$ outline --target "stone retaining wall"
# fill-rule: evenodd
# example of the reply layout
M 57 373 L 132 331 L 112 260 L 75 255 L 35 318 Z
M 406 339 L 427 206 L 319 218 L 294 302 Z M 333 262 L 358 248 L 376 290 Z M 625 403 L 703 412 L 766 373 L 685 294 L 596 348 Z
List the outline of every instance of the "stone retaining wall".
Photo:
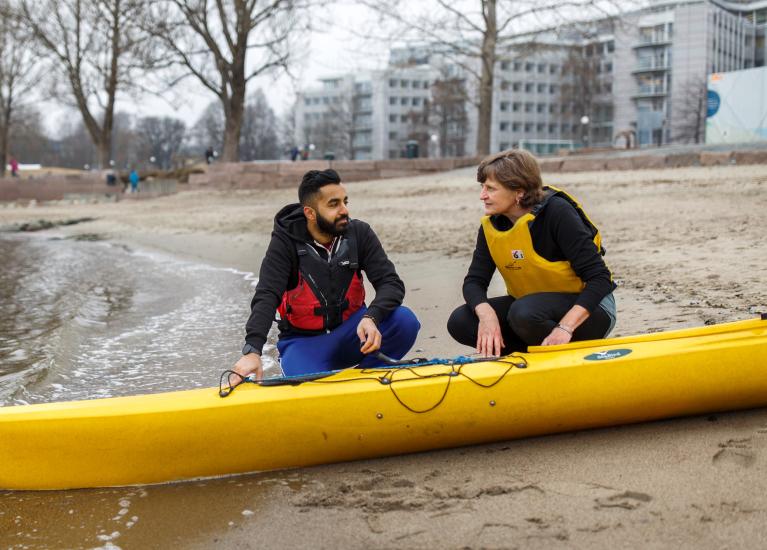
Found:
M 108 196 L 114 199 L 131 198 L 129 199 L 147 198 L 175 193 L 177 189 L 177 182 L 173 180 L 146 180 L 139 183 L 140 192 L 135 194 L 123 194 L 123 183 L 108 187 L 101 176 L 93 174 L 81 174 L 77 175 L 52 175 L 31 179 L 9 178 L 0 178 L 0 201 L 32 200 L 45 201 L 60 200 L 73 197 L 84 198 L 91 196 Z
M 213 187 L 221 189 L 239 189 L 297 187 L 304 173 L 310 170 L 323 170 L 330 167 L 338 171 L 344 182 L 351 182 L 412 176 L 428 173 L 448 171 L 458 168 L 477 165 L 480 159 L 476 157 L 457 157 L 434 159 L 397 159 L 374 161 L 310 161 L 255 163 L 221 163 L 208 166 L 206 174 L 192 174 L 189 179 L 189 187 Z
M 743 150 L 726 152 L 701 151 L 635 154 L 623 156 L 617 154 L 601 156 L 586 156 L 582 157 L 574 156 L 540 159 L 541 170 L 547 173 L 616 170 L 632 170 L 674 168 L 692 166 L 742 165 L 747 164 L 767 164 L 767 150 Z

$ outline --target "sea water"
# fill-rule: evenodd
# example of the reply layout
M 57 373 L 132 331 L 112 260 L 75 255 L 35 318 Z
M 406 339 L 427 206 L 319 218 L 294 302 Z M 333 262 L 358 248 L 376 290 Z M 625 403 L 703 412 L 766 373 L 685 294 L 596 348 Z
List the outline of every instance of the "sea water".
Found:
M 5 235 L 0 237 L 0 406 L 88 399 L 217 386 L 220 374 L 239 358 L 255 280 L 252 273 L 202 264 L 105 241 L 55 238 L 37 235 Z M 267 373 L 278 374 L 279 368 L 271 358 L 275 351 L 270 343 L 265 349 Z

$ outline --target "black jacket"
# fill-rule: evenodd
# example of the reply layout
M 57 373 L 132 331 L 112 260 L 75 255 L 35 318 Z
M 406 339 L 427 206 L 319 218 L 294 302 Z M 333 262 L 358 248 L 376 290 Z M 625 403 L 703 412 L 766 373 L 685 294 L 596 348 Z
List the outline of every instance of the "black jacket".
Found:
M 576 275 L 586 284 L 575 303 L 592 312 L 597 307 L 602 299 L 616 288 L 608 268 L 593 241 L 593 236 L 574 207 L 564 198 L 553 196 L 536 216 L 530 228 L 533 247 L 538 254 L 549 261 L 569 261 Z M 480 225 L 477 241 L 471 264 L 463 284 L 463 294 L 467 304 L 473 310 L 479 304 L 487 301 L 487 290 L 496 268 L 494 261 L 489 250 L 483 229 Z M 511 221 L 505 216 L 500 215 L 491 217 L 492 224 L 501 231 L 511 229 Z
M 251 314 L 246 324 L 246 341 L 260 351 L 265 342 L 284 292 L 295 287 L 298 282 L 298 258 L 295 243 L 307 243 L 316 248 L 326 258 L 328 253 L 324 247 L 317 247 L 308 230 L 302 206 L 296 203 L 286 206 L 276 215 L 271 240 L 262 263 L 254 296 L 251 302 Z M 387 317 L 391 311 L 403 303 L 405 288 L 392 263 L 388 258 L 377 236 L 366 222 L 351 219 L 346 231 L 353 231 L 357 245 L 357 254 L 360 270 L 364 272 L 375 290 L 375 297 L 368 307 L 368 312 L 378 324 Z

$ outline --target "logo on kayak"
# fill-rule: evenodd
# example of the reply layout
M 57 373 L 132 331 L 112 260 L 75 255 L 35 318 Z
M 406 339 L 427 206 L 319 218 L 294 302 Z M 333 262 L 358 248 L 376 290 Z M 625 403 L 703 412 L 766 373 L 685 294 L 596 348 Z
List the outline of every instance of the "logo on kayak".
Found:
M 625 356 L 631 353 L 633 351 L 630 349 L 617 349 L 611 350 L 603 351 L 591 354 L 584 357 L 585 360 L 590 361 L 598 361 L 614 359 Z
M 524 254 L 522 250 L 517 250 L 515 249 L 510 252 L 512 256 L 515 260 L 519 260 L 524 259 Z

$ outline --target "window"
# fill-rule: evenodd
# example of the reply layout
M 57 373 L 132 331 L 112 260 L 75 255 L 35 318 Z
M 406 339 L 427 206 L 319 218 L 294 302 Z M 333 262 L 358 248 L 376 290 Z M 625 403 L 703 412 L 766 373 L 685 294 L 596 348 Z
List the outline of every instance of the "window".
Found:
M 513 112 L 517 112 L 519 111 L 521 106 L 520 102 L 514 102 L 512 105 L 512 110 Z
M 517 61 L 516 60 L 513 64 L 513 70 L 516 71 L 520 71 L 522 67 L 522 66 L 521 62 Z
M 546 67 L 547 66 L 543 63 L 539 63 L 537 66 L 537 72 L 540 73 L 545 73 Z
M 533 72 L 534 68 L 534 64 L 529 62 L 525 64 L 525 72 Z
M 509 89 L 509 87 L 510 83 L 508 81 L 504 80 L 502 80 L 500 86 L 501 90 L 505 91 Z
M 546 89 L 547 85 L 543 83 L 539 83 L 537 86 L 537 91 L 538 93 L 542 93 L 546 91 Z
M 509 123 L 507 122 L 501 122 L 500 125 L 500 130 L 503 131 L 508 131 L 509 125 Z
M 409 87 L 409 81 L 407 80 L 400 80 L 400 85 L 402 88 L 406 88 Z
M 414 80 L 412 82 L 412 88 L 414 89 L 418 89 L 422 86 L 419 85 L 421 84 L 420 81 Z
M 526 83 L 525 86 L 525 92 L 533 92 L 534 90 L 534 84 L 532 83 Z
M 534 127 L 535 126 L 531 123 L 525 123 L 524 128 L 525 132 L 532 132 Z
M 396 140 L 398 135 L 396 131 L 392 131 L 390 132 L 389 133 L 389 139 L 392 140 Z
M 412 98 L 412 105 L 415 106 L 419 106 L 421 102 L 421 98 L 417 97 L 413 97 L 415 98 Z
M 311 105 L 311 98 L 304 98 L 304 105 L 307 106 Z
M 542 103 L 538 103 L 536 108 L 538 113 L 544 113 L 546 110 L 546 104 Z
M 533 111 L 533 108 L 534 104 L 530 102 L 526 102 L 528 103 L 525 103 L 525 112 L 529 112 L 528 113 Z
M 389 104 L 392 105 L 396 105 L 398 100 L 398 98 L 394 96 L 393 96 L 389 98 Z
M 551 64 L 549 67 L 549 73 L 551 74 L 555 74 L 558 72 L 559 68 L 559 66 L 555 64 Z
M 402 123 L 406 123 L 407 121 L 407 115 L 401 115 L 400 118 L 400 122 Z
M 516 92 L 520 91 L 521 89 L 521 83 L 519 82 L 514 82 L 512 85 L 512 90 Z
M 400 104 L 403 105 L 408 105 L 409 98 L 407 97 L 403 97 L 401 98 L 400 99 Z
M 554 103 L 551 103 L 549 106 L 549 113 L 553 114 L 556 113 L 558 108 L 558 104 Z
M 611 62 L 607 62 L 605 65 L 605 72 L 610 73 L 612 73 L 613 69 L 613 66 Z
M 391 88 L 395 88 L 397 85 L 397 80 L 395 79 L 390 79 L 389 82 L 389 87 Z
M 516 132 L 520 131 L 521 127 L 521 124 L 518 122 L 514 122 L 512 125 L 512 130 Z
M 389 122 L 394 123 L 398 122 L 397 121 L 397 115 L 389 115 Z
M 500 66 L 501 70 L 505 70 L 504 71 L 509 69 L 509 62 L 507 61 L 502 61 Z
M 508 111 L 509 109 L 509 102 L 501 102 L 500 105 L 500 110 L 504 112 Z
M 551 84 L 549 88 L 550 94 L 555 94 L 557 93 L 559 88 L 558 87 L 556 84 Z
M 549 124 L 549 133 L 552 134 L 556 134 L 558 126 L 557 124 Z
M 613 53 L 615 48 L 615 44 L 613 40 L 611 40 L 606 43 L 606 48 L 608 53 Z

